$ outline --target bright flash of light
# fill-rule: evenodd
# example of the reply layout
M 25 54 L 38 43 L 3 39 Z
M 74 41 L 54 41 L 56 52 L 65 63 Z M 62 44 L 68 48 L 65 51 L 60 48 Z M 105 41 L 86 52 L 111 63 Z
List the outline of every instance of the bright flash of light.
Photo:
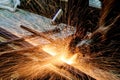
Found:
M 63 55 L 61 58 L 61 60 L 66 63 L 69 64 L 69 65 L 74 63 L 77 57 L 77 54 L 73 55 L 73 56 L 69 58 L 65 58 Z
M 77 54 L 73 55 L 74 56 L 69 56 L 69 58 L 67 58 L 68 56 L 67 57 L 68 51 L 64 48 L 61 49 L 60 47 L 60 49 L 50 45 L 47 45 L 42 48 L 45 52 L 46 52 L 52 56 L 56 57 L 55 60 L 57 57 L 58 60 L 66 63 L 69 64 L 69 65 L 74 63 L 77 57 Z

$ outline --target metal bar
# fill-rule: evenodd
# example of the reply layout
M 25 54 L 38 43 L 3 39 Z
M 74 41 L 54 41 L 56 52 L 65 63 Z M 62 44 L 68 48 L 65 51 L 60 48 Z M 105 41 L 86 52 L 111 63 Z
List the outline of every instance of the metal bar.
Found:
M 36 31 L 27 27 L 26 27 L 22 25 L 20 27 L 23 29 L 28 31 L 34 34 L 35 35 L 42 37 L 51 42 L 53 42 L 55 41 L 51 38 L 50 38 L 44 34 Z
M 53 18 L 51 22 L 52 24 L 56 24 L 56 21 L 60 19 L 63 14 L 63 10 L 61 9 L 59 9 L 55 16 Z
M 10 53 L 16 53 L 20 52 L 18 53 L 23 52 L 33 52 L 38 50 L 38 47 L 32 46 L 31 47 L 23 48 L 17 50 L 13 50 L 4 52 L 0 52 L 0 55 Z
M 0 42 L 0 46 L 10 44 L 15 42 L 16 41 L 25 41 L 23 40 L 28 39 L 34 37 L 34 35 L 27 35 L 29 36 L 20 37 L 22 38 L 17 38 L 3 42 Z
M 23 38 L 17 38 L 15 39 L 3 42 L 0 42 L 0 46 L 3 45 L 4 45 L 15 42 L 16 41 L 23 41 L 25 39 Z
M 89 80 L 90 79 L 90 80 L 96 80 L 92 77 L 84 73 L 85 73 L 64 62 L 62 65 L 61 64 L 60 65 L 53 65 L 56 66 L 57 68 L 64 69 L 65 71 L 68 72 L 68 75 L 70 73 L 71 77 L 73 77 L 73 79 L 77 80 L 77 76 L 79 76 L 79 78 L 81 80 L 81 79 L 86 79 Z M 68 66 L 66 67 L 66 66 Z M 72 73 L 71 73 L 72 72 Z M 68 76 L 69 76 L 69 75 Z

